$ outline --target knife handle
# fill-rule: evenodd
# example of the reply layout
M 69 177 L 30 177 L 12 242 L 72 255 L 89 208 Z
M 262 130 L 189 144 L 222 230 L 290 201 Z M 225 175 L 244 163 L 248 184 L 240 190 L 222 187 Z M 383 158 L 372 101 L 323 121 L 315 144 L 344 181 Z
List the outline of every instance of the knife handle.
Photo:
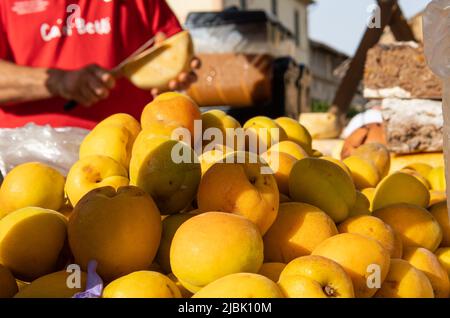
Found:
M 74 101 L 76 100 L 70 100 L 72 101 L 68 101 L 64 106 L 64 111 L 68 112 L 73 110 L 74 109 L 78 106 L 78 102 Z

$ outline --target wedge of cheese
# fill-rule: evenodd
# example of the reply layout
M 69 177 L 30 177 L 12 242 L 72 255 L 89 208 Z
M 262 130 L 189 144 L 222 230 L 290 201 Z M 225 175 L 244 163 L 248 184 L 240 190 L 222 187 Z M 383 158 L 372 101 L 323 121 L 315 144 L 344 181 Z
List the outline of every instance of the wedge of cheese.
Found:
M 179 33 L 158 44 L 158 47 L 152 47 L 147 55 L 145 52 L 140 55 L 140 58 L 125 66 L 122 73 L 136 86 L 142 89 L 148 90 L 155 88 L 162 90 L 166 90 L 171 80 L 176 79 L 180 73 L 190 70 L 190 64 L 194 54 L 193 43 L 190 34 L 186 30 Z

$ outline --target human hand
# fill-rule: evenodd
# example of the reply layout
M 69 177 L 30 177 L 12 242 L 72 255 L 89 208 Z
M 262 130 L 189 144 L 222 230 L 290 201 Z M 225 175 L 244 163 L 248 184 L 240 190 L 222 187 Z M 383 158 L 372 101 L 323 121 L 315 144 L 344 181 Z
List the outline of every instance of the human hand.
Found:
M 188 72 L 184 72 L 180 74 L 177 78 L 170 81 L 169 86 L 169 90 L 173 91 L 182 90 L 187 90 L 193 83 L 197 81 L 197 76 L 195 72 L 195 70 L 199 69 L 201 66 L 201 60 L 196 57 L 194 57 L 191 62 L 191 67 L 192 71 Z M 158 89 L 152 89 L 151 94 L 155 97 L 162 93 L 164 92 Z
M 111 89 L 113 89 L 115 85 L 115 80 L 113 75 L 105 69 L 93 64 L 78 70 L 71 71 L 59 70 L 55 70 L 52 72 L 54 77 L 52 81 L 53 91 L 55 95 L 62 97 L 68 100 L 73 100 L 86 107 L 90 107 L 102 100 L 108 98 Z

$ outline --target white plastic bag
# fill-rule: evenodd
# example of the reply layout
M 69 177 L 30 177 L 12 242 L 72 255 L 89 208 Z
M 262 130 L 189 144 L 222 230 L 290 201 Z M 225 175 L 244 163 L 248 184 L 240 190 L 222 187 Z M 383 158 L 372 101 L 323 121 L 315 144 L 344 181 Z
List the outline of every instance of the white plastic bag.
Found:
M 56 169 L 66 176 L 70 168 L 78 159 L 79 148 L 82 141 L 90 131 L 78 128 L 59 128 L 55 129 L 49 126 L 38 126 L 34 124 L 29 124 L 21 128 L 13 129 L 0 129 L 0 171 L 4 177 L 12 168 L 18 165 L 29 162 L 39 162 L 44 163 Z
M 447 189 L 447 199 L 449 209 L 450 207 L 450 0 L 433 0 L 427 7 L 423 18 L 425 53 L 429 65 L 435 74 L 441 77 L 444 83 L 443 110 L 444 118 L 444 146 L 446 171 Z M 450 208 L 449 215 L 450 217 Z
M 433 0 L 428 6 L 425 12 L 423 20 L 424 28 L 424 35 L 425 53 L 429 65 L 433 72 L 444 79 L 450 79 L 450 0 Z

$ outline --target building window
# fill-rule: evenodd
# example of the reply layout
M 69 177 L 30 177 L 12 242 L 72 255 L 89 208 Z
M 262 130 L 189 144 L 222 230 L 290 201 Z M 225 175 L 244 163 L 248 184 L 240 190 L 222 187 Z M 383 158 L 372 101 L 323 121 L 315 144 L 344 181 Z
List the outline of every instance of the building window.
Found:
M 294 28 L 296 45 L 299 47 L 300 45 L 301 40 L 300 37 L 300 15 L 298 10 L 295 10 L 294 13 Z
M 278 4 L 277 0 L 272 0 L 271 2 L 271 6 L 272 12 L 276 17 L 278 14 Z
M 245 0 L 240 0 L 240 6 L 242 10 L 247 10 L 247 1 Z

